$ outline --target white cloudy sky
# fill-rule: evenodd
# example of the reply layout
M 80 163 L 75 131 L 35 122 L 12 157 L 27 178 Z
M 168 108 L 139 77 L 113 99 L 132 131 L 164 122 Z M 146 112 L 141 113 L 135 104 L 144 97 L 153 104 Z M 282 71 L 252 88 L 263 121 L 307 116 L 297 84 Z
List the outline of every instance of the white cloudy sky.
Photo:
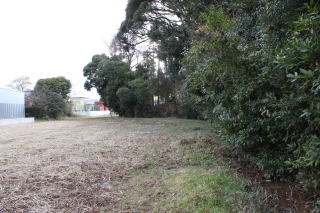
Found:
M 72 95 L 77 96 L 86 96 L 94 98 L 99 96 L 94 92 L 88 93 L 83 88 L 85 79 L 82 75 L 82 70 L 85 65 L 90 62 L 92 55 L 107 52 L 107 45 L 116 33 L 125 16 L 125 9 L 127 0 L 0 0 L 0 87 L 4 87 L 14 79 L 21 76 L 29 76 L 34 86 L 37 79 L 59 76 L 64 76 L 72 81 L 73 87 Z

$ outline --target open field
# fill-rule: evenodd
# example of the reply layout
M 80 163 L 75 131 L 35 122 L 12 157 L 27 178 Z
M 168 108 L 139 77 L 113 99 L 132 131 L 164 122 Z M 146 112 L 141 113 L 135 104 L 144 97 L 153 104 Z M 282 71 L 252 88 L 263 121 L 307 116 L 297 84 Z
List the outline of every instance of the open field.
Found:
M 263 207 L 268 201 L 268 195 L 261 189 L 251 189 L 249 182 L 229 172 L 228 166 L 220 157 L 212 155 L 206 144 L 210 143 L 210 147 L 214 146 L 211 126 L 201 121 L 170 119 L 140 119 L 100 118 L 98 119 L 80 119 L 59 121 L 41 122 L 1 127 L 0 132 L 0 213 L 33 212 L 45 213 L 51 212 L 146 212 L 276 212 L 271 209 L 264 211 Z
M 125 193 L 116 189 L 128 171 L 137 168 L 144 167 L 147 161 L 152 159 L 153 152 L 148 148 L 156 143 L 164 144 L 176 140 L 181 137 L 174 134 L 163 134 L 164 125 L 171 125 L 175 122 L 171 120 L 152 121 L 144 121 L 124 120 L 117 118 L 113 119 L 91 119 L 64 121 L 40 122 L 33 124 L 0 127 L 0 212 L 93 212 L 102 207 L 111 208 L 111 205 Z

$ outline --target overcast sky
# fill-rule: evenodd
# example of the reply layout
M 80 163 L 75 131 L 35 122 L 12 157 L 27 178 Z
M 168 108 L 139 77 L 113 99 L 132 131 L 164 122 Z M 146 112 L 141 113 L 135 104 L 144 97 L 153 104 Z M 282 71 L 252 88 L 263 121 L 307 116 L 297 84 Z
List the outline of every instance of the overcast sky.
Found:
M 99 96 L 94 92 L 88 93 L 82 88 L 85 80 L 82 74 L 83 67 L 90 62 L 91 58 L 94 54 L 107 53 L 107 45 L 116 33 L 125 16 L 125 8 L 128 0 L 0 0 L 0 87 L 4 87 L 17 77 L 24 76 L 29 76 L 34 86 L 35 82 L 39 79 L 60 76 L 64 76 L 72 82 L 73 87 L 72 96 L 86 96 L 94 98 Z

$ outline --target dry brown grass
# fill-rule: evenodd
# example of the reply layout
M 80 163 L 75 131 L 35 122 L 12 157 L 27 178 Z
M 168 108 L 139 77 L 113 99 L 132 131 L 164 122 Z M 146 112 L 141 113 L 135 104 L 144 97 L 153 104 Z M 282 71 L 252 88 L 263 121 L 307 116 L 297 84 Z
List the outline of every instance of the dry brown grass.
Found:
M 0 213 L 37 212 L 41 213 L 52 212 L 98 212 L 102 211 L 113 212 L 113 204 L 119 200 L 126 193 L 121 185 L 127 178 L 128 170 L 144 167 L 147 161 L 152 159 L 155 154 L 150 147 L 159 142 L 164 144 L 186 135 L 177 136 L 174 132 L 171 134 L 163 130 L 163 127 L 175 123 L 174 119 L 125 120 L 118 118 L 108 118 L 104 119 L 90 119 L 67 121 L 56 121 L 0 127 Z M 105 183 L 109 187 L 102 187 Z
M 165 186 L 170 178 L 178 175 L 187 168 L 214 169 L 226 168 L 227 173 L 237 173 L 253 171 L 251 163 L 247 162 L 241 163 L 243 159 L 237 155 L 233 156 L 230 152 L 221 148 L 212 134 L 212 127 L 204 122 L 199 121 L 172 119 L 126 119 L 116 118 L 82 119 L 78 118 L 72 120 L 42 122 L 0 127 L 0 213 L 74 213 L 115 212 L 127 213 L 136 212 L 168 212 L 158 210 L 171 203 L 165 199 L 176 196 Z M 273 192 L 268 185 L 261 184 L 261 181 L 248 177 L 253 183 L 249 190 L 252 196 L 257 195 L 252 204 L 238 204 L 244 208 L 252 207 L 252 211 L 245 212 L 260 212 L 255 210 L 261 204 L 268 206 L 271 212 L 311 212 L 309 211 L 281 211 L 278 207 L 281 199 L 275 200 Z M 283 200 L 291 198 L 284 194 L 280 194 Z M 253 175 L 259 174 L 256 170 Z M 252 188 L 257 186 L 257 190 Z

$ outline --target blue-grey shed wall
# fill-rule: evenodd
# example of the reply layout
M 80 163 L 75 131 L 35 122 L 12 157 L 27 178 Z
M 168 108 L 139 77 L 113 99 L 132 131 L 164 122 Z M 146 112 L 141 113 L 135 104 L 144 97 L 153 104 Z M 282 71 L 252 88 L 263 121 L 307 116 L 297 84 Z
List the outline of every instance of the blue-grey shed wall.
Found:
M 24 94 L 23 92 L 15 91 L 13 90 L 0 88 L 0 119 L 17 118 L 24 118 L 25 116 Z

